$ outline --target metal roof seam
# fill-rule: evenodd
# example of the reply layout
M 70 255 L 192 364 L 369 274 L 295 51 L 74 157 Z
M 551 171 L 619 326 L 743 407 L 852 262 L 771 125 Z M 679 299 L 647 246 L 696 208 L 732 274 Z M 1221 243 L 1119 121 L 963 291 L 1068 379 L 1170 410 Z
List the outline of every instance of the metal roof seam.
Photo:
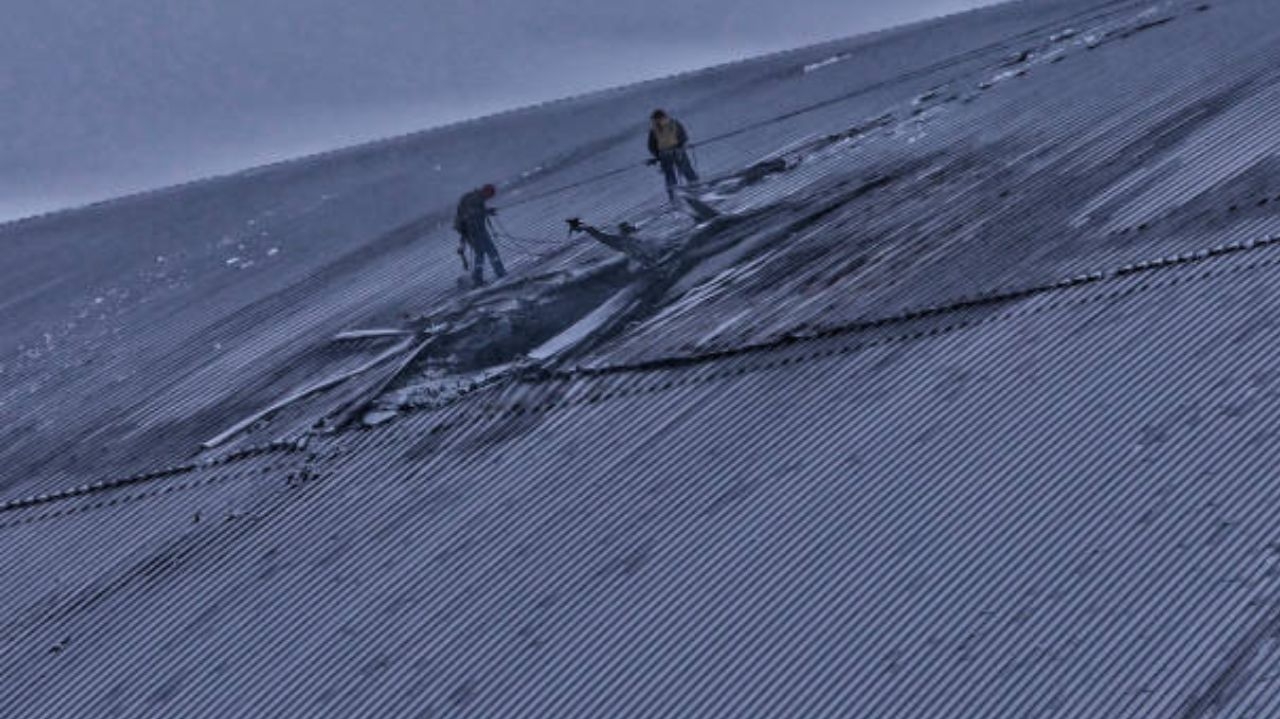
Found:
M 184 483 L 169 485 L 139 493 L 120 496 L 90 504 L 27 517 L 7 523 L 0 523 L 0 531 L 20 526 L 25 526 L 64 518 L 107 508 L 144 501 L 181 491 L 187 491 L 245 478 L 245 471 L 235 471 L 225 474 L 218 474 Z M 285 465 L 264 467 L 260 472 L 264 474 L 283 469 Z
M 0 513 L 10 512 L 57 503 L 136 485 L 195 472 L 203 468 L 227 466 L 266 453 L 259 449 L 254 452 L 230 454 L 214 463 L 199 463 L 167 470 L 128 477 L 115 481 L 97 482 L 93 485 L 51 494 L 36 496 L 0 505 Z M 67 509 L 45 516 L 24 518 L 14 522 L 0 523 L 0 530 L 34 523 L 46 518 L 55 518 L 102 508 L 149 498 L 174 491 L 192 489 L 238 478 L 235 472 L 230 475 L 215 475 L 190 481 L 186 484 L 168 485 L 136 495 L 121 496 L 79 508 Z
M 140 483 L 191 472 L 200 467 L 196 464 L 190 464 L 152 472 L 132 475 L 118 480 L 103 482 L 52 493 L 45 493 L 0 504 L 0 513 L 41 505 Z

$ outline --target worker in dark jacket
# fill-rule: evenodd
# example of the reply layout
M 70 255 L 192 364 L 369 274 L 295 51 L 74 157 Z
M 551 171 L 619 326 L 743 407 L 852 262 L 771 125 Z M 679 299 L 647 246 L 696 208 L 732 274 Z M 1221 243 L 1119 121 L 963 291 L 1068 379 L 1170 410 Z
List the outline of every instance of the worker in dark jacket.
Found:
M 660 164 L 666 183 L 668 196 L 674 199 L 674 189 L 678 181 L 677 173 L 683 176 L 686 182 L 697 182 L 699 178 L 692 166 L 687 153 L 688 136 L 684 126 L 677 120 L 667 115 L 664 110 L 659 109 L 652 112 L 650 130 L 648 138 L 648 149 L 653 158 L 650 162 Z
M 495 187 L 489 183 L 481 188 L 465 194 L 459 201 L 453 227 L 459 234 L 459 252 L 466 261 L 465 246 L 469 246 L 473 254 L 473 261 L 471 266 L 472 278 L 477 287 L 484 284 L 483 264 L 487 256 L 496 275 L 499 279 L 505 275 L 504 267 L 488 228 L 488 217 L 497 213 L 485 205 L 486 201 L 493 198 L 496 193 Z

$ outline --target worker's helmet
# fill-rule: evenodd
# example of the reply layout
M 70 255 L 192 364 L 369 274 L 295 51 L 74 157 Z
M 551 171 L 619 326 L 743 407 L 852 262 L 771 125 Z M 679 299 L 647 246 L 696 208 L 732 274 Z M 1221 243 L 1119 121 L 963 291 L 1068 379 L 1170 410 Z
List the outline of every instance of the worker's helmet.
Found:
M 481 194 L 486 198 L 493 198 L 496 194 L 496 189 L 494 185 L 490 184 L 485 184 L 481 189 Z

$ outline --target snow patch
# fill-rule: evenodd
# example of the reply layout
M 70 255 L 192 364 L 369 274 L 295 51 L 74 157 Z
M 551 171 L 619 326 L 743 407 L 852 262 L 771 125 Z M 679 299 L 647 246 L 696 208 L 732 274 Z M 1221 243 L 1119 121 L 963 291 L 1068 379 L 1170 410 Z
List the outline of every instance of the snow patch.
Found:
M 550 360 L 569 351 L 578 346 L 609 323 L 612 319 L 621 314 L 636 300 L 639 293 L 637 286 L 633 285 L 620 291 L 597 308 L 564 331 L 528 353 L 529 358 L 540 361 Z
M 945 89 L 945 86 L 941 86 L 932 88 L 914 98 L 911 103 L 915 107 L 919 107 L 931 101 L 939 98 Z
M 746 309 L 722 321 L 709 332 L 705 334 L 695 342 L 695 346 L 702 347 L 706 347 L 711 345 L 724 333 L 729 329 L 743 320 L 753 317 L 755 313 L 753 309 Z
M 814 63 L 803 66 L 803 73 L 808 74 L 844 61 L 852 56 L 847 53 L 842 53 Z
M 360 422 L 366 426 L 372 427 L 387 423 L 399 416 L 399 412 L 388 410 L 375 410 L 365 414 Z

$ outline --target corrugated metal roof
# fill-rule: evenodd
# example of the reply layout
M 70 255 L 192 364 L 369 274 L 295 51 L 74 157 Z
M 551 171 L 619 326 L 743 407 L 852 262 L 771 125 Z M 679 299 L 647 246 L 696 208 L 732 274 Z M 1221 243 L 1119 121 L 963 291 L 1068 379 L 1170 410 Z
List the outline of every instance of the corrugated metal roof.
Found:
M 331 334 L 349 327 L 439 305 L 455 292 L 456 263 L 447 229 L 451 201 L 467 186 L 504 177 L 504 204 L 626 165 L 634 170 L 509 210 L 503 222 L 542 244 L 503 247 L 517 271 L 534 266 L 548 241 L 563 239 L 562 218 L 587 212 L 604 219 L 651 207 L 661 181 L 642 173 L 643 121 L 656 103 L 677 109 L 699 139 L 759 126 L 697 152 L 705 170 L 734 169 L 792 142 L 884 111 L 947 77 L 983 72 L 1005 54 L 1066 22 L 1112 23 L 1135 12 L 1133 2 L 1080 4 L 1057 0 L 980 16 L 959 35 L 940 24 L 839 43 L 447 129 L 2 228 L 10 272 L 3 276 L 7 311 L 0 315 L 0 405 L 10 420 L 0 427 L 0 496 L 11 499 L 189 462 L 198 443 L 296 389 L 287 371 L 310 364 Z M 852 53 L 847 61 L 806 76 L 801 66 L 838 51 Z M 819 109 L 768 125 L 780 115 L 815 106 Z
M 1276 248 L 1059 290 L 1015 303 L 1002 315 L 969 315 L 873 341 L 829 337 L 686 369 L 613 375 L 494 392 L 492 411 L 461 405 L 335 440 L 313 450 L 311 481 L 291 488 L 270 464 L 196 470 L 187 485 L 125 511 L 105 507 L 2 529 L 30 576 L 49 570 L 48 539 L 94 544 L 111 536 L 99 580 L 66 593 L 36 584 L 30 613 L 6 627 L 5 675 L 20 678 L 17 705 L 92 713 L 274 711 L 329 714 L 408 713 L 434 706 L 478 714 L 846 714 L 1001 715 L 1057 707 L 1072 715 L 1166 716 L 1204 695 L 1241 652 L 1268 651 L 1274 496 L 1276 373 L 1258 369 L 1276 337 L 1259 318 L 1275 311 Z M 1267 672 L 1245 669 L 1223 700 L 1233 707 Z M 212 502 L 236 508 L 196 524 L 190 516 Z
M 808 146 L 790 172 L 716 201 L 740 219 L 703 227 L 710 241 L 739 240 L 684 275 L 705 278 L 691 294 L 675 293 L 616 337 L 557 367 L 513 374 L 377 427 L 272 444 L 171 470 L 0 506 L 0 539 L 6 548 L 0 664 L 12 705 L 26 715 L 585 716 L 1280 716 L 1274 673 L 1279 525 L 1276 521 L 1280 377 L 1270 361 L 1280 323 L 1280 229 L 1269 210 L 1280 191 L 1270 181 L 1274 30 L 1272 4 L 1239 0 L 1211 5 L 1160 3 L 1101 18 L 1058 55 L 981 56 L 971 79 L 993 85 L 978 102 L 953 101 L 927 121 L 844 147 Z M 608 192 L 600 219 L 635 217 L 665 231 L 689 231 L 651 205 Z M 552 267 L 602 253 L 588 249 L 551 260 Z M 812 131 L 801 121 L 787 142 Z M 1163 109 L 1132 99 L 1159 96 Z

